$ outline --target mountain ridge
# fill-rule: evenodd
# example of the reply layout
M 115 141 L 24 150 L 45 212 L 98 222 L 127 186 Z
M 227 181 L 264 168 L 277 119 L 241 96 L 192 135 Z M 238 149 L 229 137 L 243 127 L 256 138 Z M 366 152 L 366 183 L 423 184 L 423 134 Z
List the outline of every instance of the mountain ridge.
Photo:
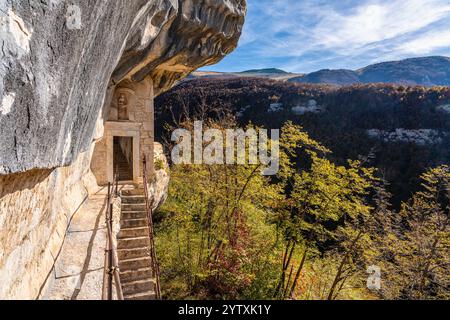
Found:
M 204 71 L 195 71 L 186 79 L 189 80 L 200 78 L 218 78 L 222 79 L 231 78 L 237 78 L 242 77 L 247 78 L 251 77 L 260 78 L 265 78 L 277 80 L 283 80 L 285 81 L 295 77 L 299 77 L 303 75 L 299 73 L 292 73 L 276 68 L 265 68 L 261 69 L 252 69 L 239 72 L 226 72 Z
M 417 85 L 434 86 L 439 85 L 446 86 L 450 85 L 450 58 L 441 56 L 411 58 L 397 61 L 390 61 L 373 64 L 356 70 L 342 69 L 335 70 L 325 69 L 301 76 L 288 79 L 291 82 L 343 85 L 375 83 L 387 83 L 411 85 Z
M 238 73 L 246 74 L 250 73 L 254 73 L 271 74 L 269 73 L 278 74 L 289 74 L 289 72 L 276 68 L 266 68 L 262 69 L 256 69 L 246 70 Z
M 380 83 L 408 85 L 441 86 L 450 86 L 450 57 L 442 56 L 430 56 L 426 57 L 419 57 L 393 61 L 389 61 L 372 64 L 362 68 L 354 70 L 346 69 L 323 69 L 308 74 L 292 73 L 276 68 L 253 69 L 240 72 L 225 72 L 199 71 L 192 73 L 189 79 L 204 78 L 231 78 L 246 77 L 265 78 L 284 81 L 303 83 L 320 84 L 326 84 L 342 86 L 357 84 Z

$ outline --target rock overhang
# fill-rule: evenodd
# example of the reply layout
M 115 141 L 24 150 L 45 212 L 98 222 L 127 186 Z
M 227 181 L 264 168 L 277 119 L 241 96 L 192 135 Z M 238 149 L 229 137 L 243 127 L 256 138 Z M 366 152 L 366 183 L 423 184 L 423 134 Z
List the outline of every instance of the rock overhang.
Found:
M 149 75 L 153 80 L 156 94 L 169 89 L 175 82 L 201 66 L 217 62 L 236 47 L 241 33 L 246 11 L 245 0 L 150 0 L 118 1 L 98 0 L 87 3 L 82 1 L 78 4 L 64 0 L 22 1 L 6 0 L 1 3 L 1 40 L 9 39 L 7 50 L 0 51 L 0 100 L 5 110 L 0 115 L 0 175 L 69 165 L 90 146 L 98 115 L 111 93 L 109 89 L 124 80 L 139 82 Z M 68 29 L 68 6 L 78 5 L 81 20 L 80 28 Z M 9 21 L 17 21 L 13 28 L 8 25 Z M 23 36 L 18 37 L 17 30 L 24 32 Z M 16 43 L 10 39 L 20 39 Z

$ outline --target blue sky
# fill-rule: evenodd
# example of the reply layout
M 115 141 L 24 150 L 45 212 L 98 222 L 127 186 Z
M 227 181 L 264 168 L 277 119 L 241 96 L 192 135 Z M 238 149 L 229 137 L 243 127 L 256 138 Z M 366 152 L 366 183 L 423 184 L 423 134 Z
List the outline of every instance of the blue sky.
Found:
M 237 49 L 218 64 L 201 69 L 203 70 L 226 71 L 240 71 L 257 68 L 277 67 L 292 72 L 310 72 L 325 68 L 336 69 L 340 68 L 357 69 L 373 63 L 421 56 L 440 55 L 450 56 L 450 0 L 247 0 L 248 11 L 243 33 Z

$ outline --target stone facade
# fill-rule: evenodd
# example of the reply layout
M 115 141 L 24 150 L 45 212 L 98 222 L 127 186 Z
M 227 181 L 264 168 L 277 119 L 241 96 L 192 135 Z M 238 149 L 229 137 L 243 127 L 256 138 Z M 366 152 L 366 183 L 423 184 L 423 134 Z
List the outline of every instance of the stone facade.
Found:
M 154 172 L 154 168 L 152 159 L 154 158 L 154 95 L 153 82 L 149 76 L 143 81 L 138 83 L 126 82 L 122 83 L 116 87 L 111 104 L 106 108 L 107 119 L 104 125 L 104 135 L 102 139 L 96 143 L 91 165 L 91 169 L 95 176 L 99 185 L 104 185 L 113 181 L 114 164 L 113 157 L 114 150 L 113 141 L 114 137 L 128 137 L 132 138 L 133 143 L 131 159 L 133 168 L 133 182 L 137 184 L 142 183 L 142 165 L 144 156 L 148 159 L 147 164 L 147 171 L 151 176 Z

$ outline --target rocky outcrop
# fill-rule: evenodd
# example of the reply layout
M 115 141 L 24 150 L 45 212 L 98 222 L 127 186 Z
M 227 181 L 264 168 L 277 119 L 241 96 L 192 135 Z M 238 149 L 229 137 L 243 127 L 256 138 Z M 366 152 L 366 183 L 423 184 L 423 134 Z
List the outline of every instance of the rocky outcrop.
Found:
M 0 70 L 0 99 L 1 103 L 0 126 L 0 174 L 9 174 L 35 169 L 52 168 L 69 165 L 74 162 L 78 155 L 89 148 L 98 112 L 108 99 L 114 85 L 127 78 L 138 82 L 148 75 L 154 80 L 156 94 L 169 88 L 174 82 L 200 66 L 216 62 L 234 49 L 241 32 L 245 11 L 245 1 L 241 0 L 116 0 L 74 1 L 41 0 L 23 1 L 7 0 L 0 3 L 1 20 L 0 25 L 2 44 Z
M 166 90 L 191 71 L 203 65 L 216 62 L 236 47 L 240 35 L 246 9 L 245 0 L 94 0 L 90 1 L 34 0 L 27 1 L 3 0 L 0 4 L 0 281 L 0 298 L 36 298 L 61 248 L 68 222 L 90 192 L 90 186 L 96 183 L 89 168 L 95 142 L 102 137 L 102 122 L 116 85 L 124 80 L 135 82 L 151 76 L 156 94 Z M 165 192 L 164 184 L 156 183 L 153 191 L 163 200 Z
M 154 157 L 155 169 L 154 178 L 152 182 L 149 186 L 149 194 L 151 194 L 152 199 L 150 200 L 153 204 L 153 210 L 157 209 L 164 203 L 167 198 L 168 194 L 169 182 L 170 179 L 168 162 L 163 150 L 163 146 L 159 143 L 154 143 Z
M 77 161 L 69 167 L 58 168 L 54 170 L 34 170 L 22 173 L 0 176 L 0 299 L 27 299 L 36 298 L 44 281 L 58 256 L 65 237 L 67 227 L 73 215 L 96 186 L 95 177 L 90 173 L 89 165 L 93 148 L 87 152 L 80 154 Z

